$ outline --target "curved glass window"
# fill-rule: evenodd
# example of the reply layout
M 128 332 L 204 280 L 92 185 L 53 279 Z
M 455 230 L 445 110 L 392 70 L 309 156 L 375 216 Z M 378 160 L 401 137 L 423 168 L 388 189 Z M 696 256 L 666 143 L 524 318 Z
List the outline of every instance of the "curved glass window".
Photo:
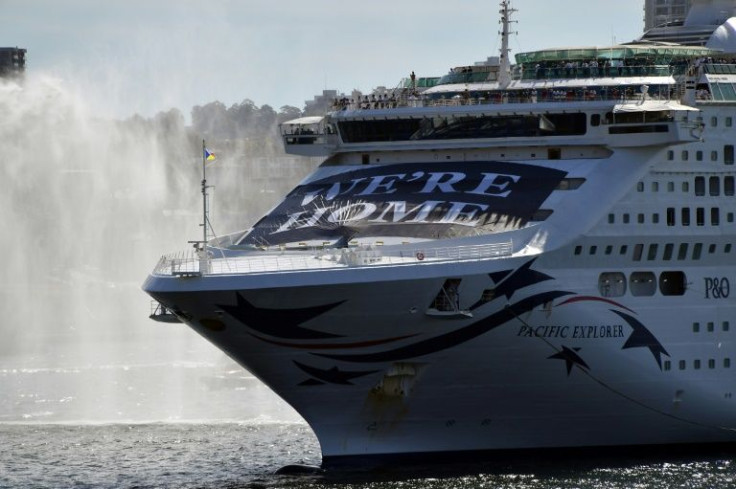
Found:
M 668 271 L 660 273 L 659 282 L 659 287 L 662 295 L 669 296 L 679 296 L 684 295 L 686 288 L 687 282 L 685 274 L 680 271 Z
M 618 297 L 623 296 L 626 292 L 626 279 L 624 274 L 619 272 L 605 272 L 600 274 L 598 288 L 599 286 L 599 291 L 602 297 Z
M 635 272 L 630 275 L 629 285 L 632 295 L 637 296 L 652 296 L 656 293 L 657 284 L 655 275 L 651 272 Z

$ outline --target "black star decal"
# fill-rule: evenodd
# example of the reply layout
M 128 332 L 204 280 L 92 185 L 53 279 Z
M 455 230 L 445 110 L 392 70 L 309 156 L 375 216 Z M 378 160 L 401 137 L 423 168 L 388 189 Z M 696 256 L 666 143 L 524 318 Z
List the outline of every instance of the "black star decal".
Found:
M 322 381 L 334 384 L 347 385 L 353 385 L 350 380 L 377 372 L 377 370 L 365 371 L 342 371 L 336 366 L 326 370 L 316 368 L 294 361 L 295 364 L 302 370 L 308 374 Z M 308 381 L 303 382 L 299 385 L 318 385 L 318 383 L 313 381 L 312 382 Z
M 624 344 L 622 349 L 635 348 L 649 348 L 655 359 L 660 369 L 662 369 L 661 358 L 662 354 L 669 356 L 668 352 L 664 348 L 660 342 L 656 338 L 643 324 L 633 317 L 622 312 L 612 309 L 611 311 L 623 318 L 631 327 L 632 331 L 631 335 Z
M 578 365 L 586 369 L 589 369 L 589 367 L 581 357 L 577 353 L 582 348 L 576 347 L 572 349 L 562 345 L 562 350 L 559 352 L 547 358 L 550 359 L 563 359 L 566 363 L 568 377 L 570 375 L 572 368 L 574 364 Z
M 238 293 L 236 294 L 237 302 L 236 306 L 226 305 L 217 305 L 223 310 L 242 323 L 261 333 L 275 337 L 289 339 L 315 339 L 338 338 L 343 336 L 307 329 L 299 325 L 325 313 L 339 305 L 344 301 L 325 305 L 298 309 L 271 309 L 255 307 Z
M 495 289 L 496 296 L 505 295 L 510 300 L 514 292 L 523 288 L 545 281 L 554 279 L 553 277 L 531 269 L 531 266 L 536 259 L 532 259 L 517 269 L 512 272 L 508 271 L 497 272 L 489 274 L 495 283 L 503 282 Z

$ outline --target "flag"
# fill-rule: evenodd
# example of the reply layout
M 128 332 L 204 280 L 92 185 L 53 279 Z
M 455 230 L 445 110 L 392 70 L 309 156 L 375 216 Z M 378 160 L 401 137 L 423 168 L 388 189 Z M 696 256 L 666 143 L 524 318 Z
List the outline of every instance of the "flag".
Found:
M 206 161 L 212 161 L 216 159 L 216 155 L 205 148 L 204 151 L 204 157 Z

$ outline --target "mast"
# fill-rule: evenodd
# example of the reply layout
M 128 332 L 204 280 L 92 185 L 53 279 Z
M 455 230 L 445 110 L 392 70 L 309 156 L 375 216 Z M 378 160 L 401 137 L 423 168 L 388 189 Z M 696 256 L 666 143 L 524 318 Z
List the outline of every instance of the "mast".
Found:
M 207 152 L 204 138 L 202 144 L 202 178 L 201 187 L 203 202 L 203 222 L 202 220 L 203 233 L 202 250 L 206 250 L 206 246 L 208 239 L 208 234 L 207 230 L 208 224 L 208 210 L 206 176 L 206 164 Z
M 511 83 L 511 65 L 509 55 L 510 51 L 509 44 L 509 34 L 510 36 L 509 26 L 511 22 L 510 15 L 518 10 L 511 8 L 511 0 L 502 0 L 500 3 L 501 10 L 499 12 L 501 15 L 500 23 L 502 24 L 501 39 L 499 78 L 499 88 L 505 88 Z

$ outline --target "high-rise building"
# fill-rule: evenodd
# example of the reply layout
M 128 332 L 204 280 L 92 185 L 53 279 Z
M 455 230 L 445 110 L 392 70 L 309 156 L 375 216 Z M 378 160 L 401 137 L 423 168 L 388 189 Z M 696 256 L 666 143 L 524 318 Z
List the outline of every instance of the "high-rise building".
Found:
M 18 76 L 23 74 L 25 70 L 25 57 L 26 49 L 7 47 L 5 48 L 0 48 L 0 77 L 5 77 Z
M 694 0 L 645 0 L 644 15 L 645 26 L 644 30 L 646 31 L 650 29 L 667 23 L 676 22 L 680 22 L 684 20 Z

